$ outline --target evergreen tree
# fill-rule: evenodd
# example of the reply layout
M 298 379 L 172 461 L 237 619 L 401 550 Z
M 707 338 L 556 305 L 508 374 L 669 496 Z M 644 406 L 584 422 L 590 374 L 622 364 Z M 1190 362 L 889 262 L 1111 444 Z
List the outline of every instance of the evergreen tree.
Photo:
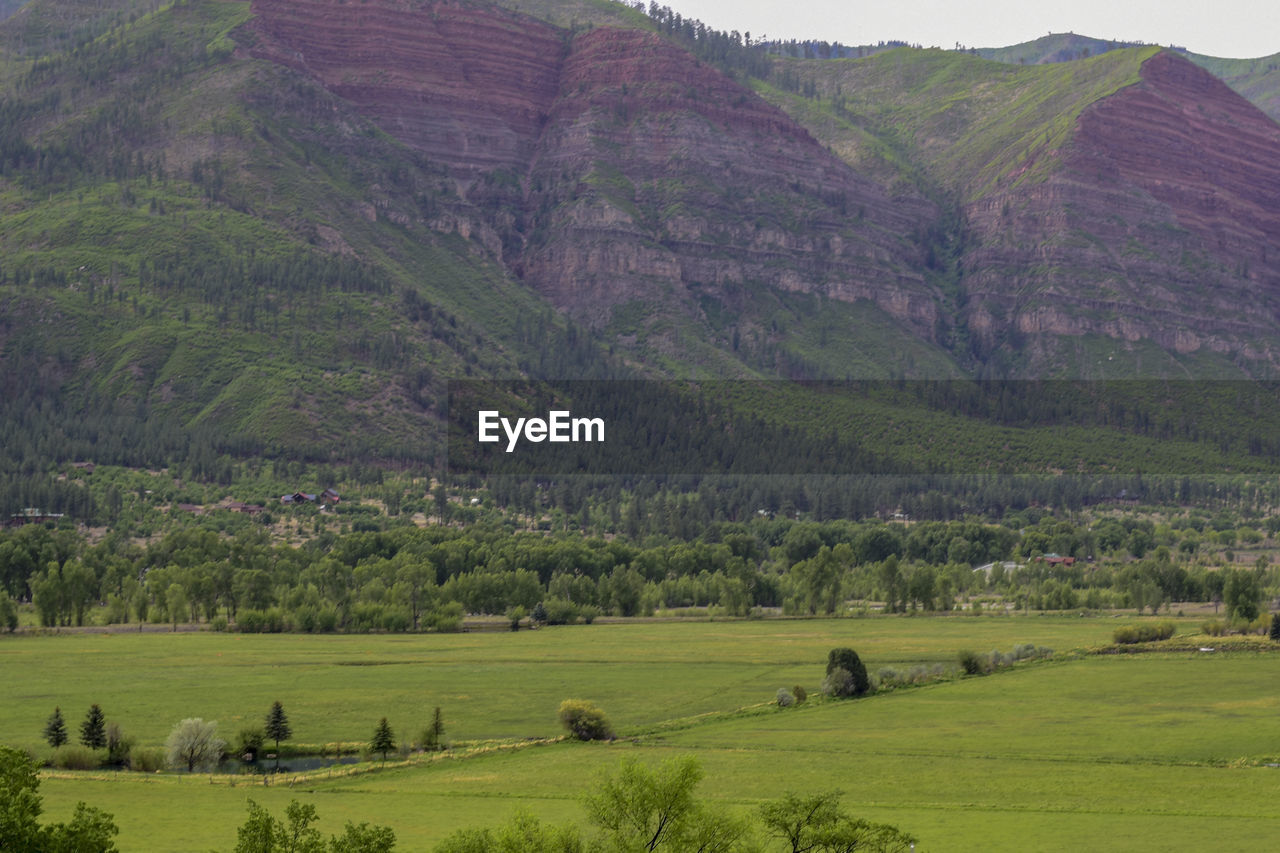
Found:
M 55 710 L 46 723 L 43 734 L 44 739 L 55 749 L 66 743 L 68 739 L 65 722 L 59 708 L 55 706 Z
M 423 734 L 422 740 L 424 749 L 429 750 L 438 750 L 443 748 L 443 743 L 442 738 L 445 730 L 443 720 L 442 711 L 440 707 L 436 705 L 434 712 L 432 721 Z
M 81 725 L 81 735 L 80 740 L 83 745 L 94 750 L 102 748 L 106 745 L 105 717 L 98 704 L 93 704 L 87 713 L 85 720 Z
M 393 732 L 386 717 L 382 717 L 375 731 L 373 738 L 370 742 L 370 749 L 374 752 L 378 752 L 382 754 L 382 759 L 385 763 L 387 753 L 395 748 L 395 744 Z
M 1280 642 L 1280 610 L 1272 614 L 1269 634 L 1271 641 Z
M 289 739 L 292 735 L 292 731 L 286 715 L 280 702 L 275 700 L 266 718 L 264 733 L 275 742 L 276 766 L 277 771 L 279 767 L 279 742 Z
M 837 697 L 860 696 L 869 691 L 870 683 L 865 666 L 853 649 L 847 648 L 830 649 L 826 672 L 831 688 L 829 692 Z

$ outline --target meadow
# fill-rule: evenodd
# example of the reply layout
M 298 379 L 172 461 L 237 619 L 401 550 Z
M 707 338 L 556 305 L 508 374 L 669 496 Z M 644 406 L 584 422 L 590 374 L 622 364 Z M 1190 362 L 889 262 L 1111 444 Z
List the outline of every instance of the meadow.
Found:
M 1241 849 L 1280 830 L 1274 801 L 1279 783 L 1280 717 L 1274 674 L 1279 658 L 1257 653 L 1066 654 L 981 677 L 953 680 L 840 703 L 814 698 L 786 710 L 768 704 L 778 688 L 799 684 L 816 695 L 829 647 L 856 647 L 873 673 L 881 667 L 952 661 L 962 647 L 982 651 L 1030 642 L 1066 651 L 1104 645 L 1120 620 L 1095 617 L 974 617 L 602 624 L 506 633 L 408 636 L 74 635 L 5 638 L 0 663 L 10 690 L 0 713 L 0 741 L 42 751 L 39 729 L 56 703 L 74 730 L 91 701 L 145 745 L 157 745 L 182 716 L 216 718 L 228 740 L 244 725 L 259 723 L 274 699 L 284 702 L 299 743 L 366 742 L 384 714 L 402 740 L 413 739 L 438 704 L 455 751 L 348 775 L 323 771 L 278 779 L 270 787 L 244 777 L 48 773 L 42 785 L 48 819 L 61 819 L 81 799 L 116 814 L 122 850 L 230 850 L 249 797 L 278 812 L 293 798 L 316 804 L 325 831 L 338 831 L 347 819 L 391 825 L 405 850 L 423 850 L 458 827 L 499 823 L 522 807 L 550 820 L 583 820 L 578 798 L 596 776 L 630 754 L 654 762 L 672 755 L 695 754 L 706 772 L 700 792 L 742 810 L 787 792 L 840 788 L 851 813 L 896 824 L 920 838 L 919 850 Z M 608 711 L 621 737 L 614 743 L 539 742 L 559 734 L 554 709 L 567 697 L 591 699 Z

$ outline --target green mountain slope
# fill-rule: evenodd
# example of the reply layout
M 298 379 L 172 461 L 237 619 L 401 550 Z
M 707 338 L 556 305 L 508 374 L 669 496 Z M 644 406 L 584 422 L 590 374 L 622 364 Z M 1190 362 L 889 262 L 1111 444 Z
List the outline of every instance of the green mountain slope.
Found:
M 1118 49 L 1143 46 L 1128 42 L 1102 39 L 1071 33 L 1052 33 L 1034 40 L 1005 47 L 978 48 L 970 52 L 983 58 L 1009 64 L 1032 65 L 1063 62 L 1087 58 Z
M 424 215 L 447 216 L 456 201 L 442 176 L 319 88 L 268 64 L 235 59 L 230 32 L 249 19 L 248 3 L 209 2 L 172 5 L 97 38 L 89 49 L 42 60 L 29 68 L 4 98 L 4 166 L 0 180 L 0 298 L 5 304 L 4 364 L 12 385 L 34 368 L 67 392 L 70 406 L 125 401 L 187 428 L 206 426 L 305 455 L 430 459 L 429 428 L 445 377 L 475 371 L 511 373 L 542 358 L 543 336 L 553 342 L 562 329 L 540 303 L 472 245 L 425 226 Z
M 1221 58 L 1194 53 L 1181 48 L 1172 48 L 1183 56 L 1225 82 L 1233 89 L 1276 120 L 1280 122 L 1280 54 L 1250 59 Z M 1066 62 L 1083 59 L 1115 50 L 1143 45 L 1099 39 L 1070 33 L 1059 33 L 1045 36 L 1035 40 L 1006 47 L 976 49 L 969 52 L 986 59 L 1010 64 L 1027 65 Z
M 773 95 L 837 150 L 848 152 L 856 163 L 885 158 L 885 149 L 898 151 L 897 161 L 923 167 L 934 181 L 958 188 L 966 201 L 983 196 L 999 183 L 1042 180 L 1054 167 L 1080 113 L 1090 105 L 1138 81 L 1141 64 L 1159 48 L 1130 49 L 1080 62 L 1037 67 L 1015 67 L 950 51 L 899 48 L 862 60 L 796 62 L 795 72 L 815 84 L 813 99 L 776 91 Z M 867 133 L 884 144 L 867 144 Z M 817 102 L 802 113 L 804 101 Z
M 1269 283 L 1275 259 L 1249 253 L 1275 238 L 1262 201 L 1277 163 L 1265 131 L 1191 65 L 1150 47 L 1111 51 L 1082 61 L 1021 67 L 957 53 L 899 49 L 861 60 L 796 61 L 746 55 L 743 45 L 700 55 L 671 21 L 614 3 L 370 3 L 356 16 L 339 0 L 150 3 L 36 0 L 0 27 L 0 390 L 11 403 L 0 423 L 11 478 L 91 452 L 100 460 L 149 465 L 185 453 L 215 471 L 221 453 L 439 468 L 445 383 L 451 377 L 935 378 L 965 376 L 1264 376 L 1280 359 Z M 1187 164 L 1213 163 L 1236 133 L 1260 153 L 1253 172 L 1233 174 L 1212 218 L 1186 199 L 1203 197 Z M 1164 163 L 1126 139 L 1161 138 L 1125 121 L 1155 115 L 1188 152 Z M 811 441 L 854 412 L 782 397 Z M 996 453 L 1008 432 L 986 432 L 980 416 L 947 434 L 982 433 L 981 454 Z M 912 444 L 936 425 L 931 411 L 909 433 Z M 1258 309 L 1245 318 L 1228 309 L 1247 300 Z M 857 425 L 872 428 L 897 398 Z M 1163 177 L 1185 197 L 1160 196 Z M 1096 442 L 1092 434 L 1073 439 L 1072 452 Z
M 777 77 L 791 86 L 759 84 L 759 89 L 856 168 L 917 187 L 933 199 L 954 201 L 956 214 L 930 235 L 931 257 L 959 311 L 951 346 L 972 352 L 987 375 L 1130 376 L 1269 376 L 1277 346 L 1274 277 L 1266 247 L 1276 239 L 1276 212 L 1263 187 L 1272 185 L 1280 139 L 1272 123 L 1217 81 L 1169 51 L 1150 47 L 1115 50 L 1084 60 L 1029 66 L 996 63 L 963 53 L 903 48 L 860 60 L 779 60 Z M 1254 301 L 1261 309 L 1245 318 L 1231 306 Z
M 1186 53 L 1188 59 L 1221 79 L 1244 97 L 1264 111 L 1273 119 L 1280 123 L 1280 54 L 1254 59 L 1235 59 L 1211 57 L 1193 53 Z

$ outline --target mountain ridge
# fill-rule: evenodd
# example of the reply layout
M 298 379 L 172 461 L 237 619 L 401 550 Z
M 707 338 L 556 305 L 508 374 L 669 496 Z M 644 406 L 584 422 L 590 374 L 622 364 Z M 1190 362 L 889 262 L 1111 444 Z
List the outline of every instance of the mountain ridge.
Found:
M 761 72 L 696 54 L 672 21 L 617 4 L 591 7 L 624 26 L 561 26 L 485 2 L 306 2 L 201 0 L 166 6 L 119 2 L 103 6 L 102 32 L 85 43 L 51 41 L 28 25 L 66 15 L 72 0 L 39 0 L 0 27 L 0 41 L 27 46 L 5 56 L 0 97 L 0 357 L 16 400 L 116 401 L 137 416 L 298 454 L 434 465 L 443 381 L 449 376 L 936 377 L 1272 376 L 1280 359 L 1275 184 L 1280 154 L 1273 122 L 1186 60 L 1155 48 L 1132 48 L 1059 65 L 1003 65 L 956 52 L 900 49 L 857 60 L 762 59 Z

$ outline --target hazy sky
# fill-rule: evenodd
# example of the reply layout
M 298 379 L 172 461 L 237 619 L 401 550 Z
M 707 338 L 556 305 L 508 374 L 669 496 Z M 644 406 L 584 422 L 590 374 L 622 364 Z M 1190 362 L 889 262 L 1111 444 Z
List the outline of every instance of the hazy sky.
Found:
M 1049 3 L 1038 0 L 904 0 L 862 3 L 831 0 L 657 0 L 681 14 L 699 19 L 718 30 L 736 30 L 770 38 L 811 38 L 854 45 L 894 39 L 951 49 L 958 41 L 968 47 L 997 47 L 1028 41 L 1051 32 L 1072 32 L 1099 38 L 1182 46 L 1196 53 L 1227 57 L 1250 58 L 1280 53 L 1280 1 L 1267 0 L 1071 0 Z

